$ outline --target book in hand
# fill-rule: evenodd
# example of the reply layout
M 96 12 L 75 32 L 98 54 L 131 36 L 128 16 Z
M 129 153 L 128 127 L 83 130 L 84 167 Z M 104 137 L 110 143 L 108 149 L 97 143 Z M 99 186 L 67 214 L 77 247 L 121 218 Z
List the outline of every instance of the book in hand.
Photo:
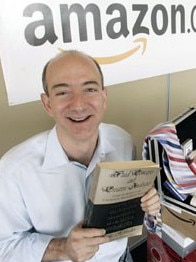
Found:
M 92 228 L 104 228 L 107 234 L 110 238 L 112 240 L 123 237 L 130 237 L 142 234 L 144 214 L 140 206 L 140 199 L 152 186 L 153 188 L 154 181 L 159 171 L 159 165 L 149 160 L 133 160 L 135 161 L 107 162 L 102 162 L 97 164 L 94 172 L 91 187 L 89 192 L 88 201 L 85 212 L 83 227 Z

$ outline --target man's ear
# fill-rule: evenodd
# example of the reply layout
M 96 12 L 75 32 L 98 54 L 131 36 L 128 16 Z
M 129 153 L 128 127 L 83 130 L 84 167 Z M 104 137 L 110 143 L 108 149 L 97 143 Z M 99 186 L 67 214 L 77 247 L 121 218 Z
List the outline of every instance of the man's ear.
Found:
M 107 88 L 104 87 L 104 91 L 103 89 L 104 93 L 104 107 L 106 110 L 107 106 L 108 96 Z
M 51 108 L 49 96 L 44 93 L 41 93 L 40 98 L 41 96 L 41 100 L 45 110 L 48 114 L 49 116 L 53 117 L 53 113 Z

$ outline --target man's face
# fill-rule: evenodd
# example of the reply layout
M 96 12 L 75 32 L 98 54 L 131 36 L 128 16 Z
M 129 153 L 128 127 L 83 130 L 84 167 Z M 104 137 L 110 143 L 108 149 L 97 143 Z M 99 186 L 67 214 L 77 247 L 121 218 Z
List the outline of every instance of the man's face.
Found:
M 101 122 L 107 103 L 107 95 L 106 91 L 102 86 L 100 73 L 92 60 L 84 56 L 80 55 L 67 54 L 67 55 L 57 59 L 49 64 L 46 75 L 46 81 L 47 83 L 49 96 L 45 95 L 42 95 L 42 100 L 47 111 L 50 116 L 53 117 L 56 122 L 58 134 L 69 139 L 80 140 L 87 140 L 94 136 L 97 136 L 99 123 Z

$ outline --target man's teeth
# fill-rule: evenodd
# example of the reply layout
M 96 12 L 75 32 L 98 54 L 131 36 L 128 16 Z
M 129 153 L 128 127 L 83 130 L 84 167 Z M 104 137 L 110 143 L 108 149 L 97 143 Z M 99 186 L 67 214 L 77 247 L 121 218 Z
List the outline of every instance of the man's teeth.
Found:
M 88 117 L 84 117 L 82 118 L 70 118 L 71 120 L 76 121 L 82 121 L 86 119 Z

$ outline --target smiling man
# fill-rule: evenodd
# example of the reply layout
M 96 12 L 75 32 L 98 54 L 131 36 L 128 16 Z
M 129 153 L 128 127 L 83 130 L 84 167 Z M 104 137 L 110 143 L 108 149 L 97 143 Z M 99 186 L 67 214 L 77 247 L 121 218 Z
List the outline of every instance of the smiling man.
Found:
M 71 52 L 66 55 L 64 54 L 55 59 L 47 66 L 45 87 L 46 93 L 41 96 L 45 108 L 50 116 L 54 118 L 56 122 L 57 134 L 60 142 L 69 157 L 87 165 L 88 165 L 94 151 L 97 142 L 98 132 L 98 128 L 106 108 L 107 98 L 107 93 L 102 83 L 103 81 L 97 66 L 93 60 L 75 52 Z
M 56 124 L 52 130 L 46 131 L 31 138 L 10 150 L 0 161 L 0 219 L 1 223 L 0 230 L 0 261 L 5 262 L 39 262 L 43 261 L 104 262 L 132 261 L 127 245 L 127 238 L 110 241 L 106 235 L 104 229 L 88 229 L 82 227 L 82 222 L 92 176 L 96 163 L 103 161 L 132 160 L 135 156 L 135 150 L 132 138 L 129 134 L 119 127 L 101 122 L 107 106 L 107 92 L 103 84 L 103 76 L 99 65 L 90 57 L 78 51 L 67 51 L 54 58 L 47 63 L 43 72 L 43 85 L 45 93 L 41 94 L 41 99 L 48 114 L 55 120 Z M 149 192 L 144 195 L 141 200 L 141 207 L 146 213 L 153 215 L 157 213 L 160 207 L 158 194 L 153 187 Z

